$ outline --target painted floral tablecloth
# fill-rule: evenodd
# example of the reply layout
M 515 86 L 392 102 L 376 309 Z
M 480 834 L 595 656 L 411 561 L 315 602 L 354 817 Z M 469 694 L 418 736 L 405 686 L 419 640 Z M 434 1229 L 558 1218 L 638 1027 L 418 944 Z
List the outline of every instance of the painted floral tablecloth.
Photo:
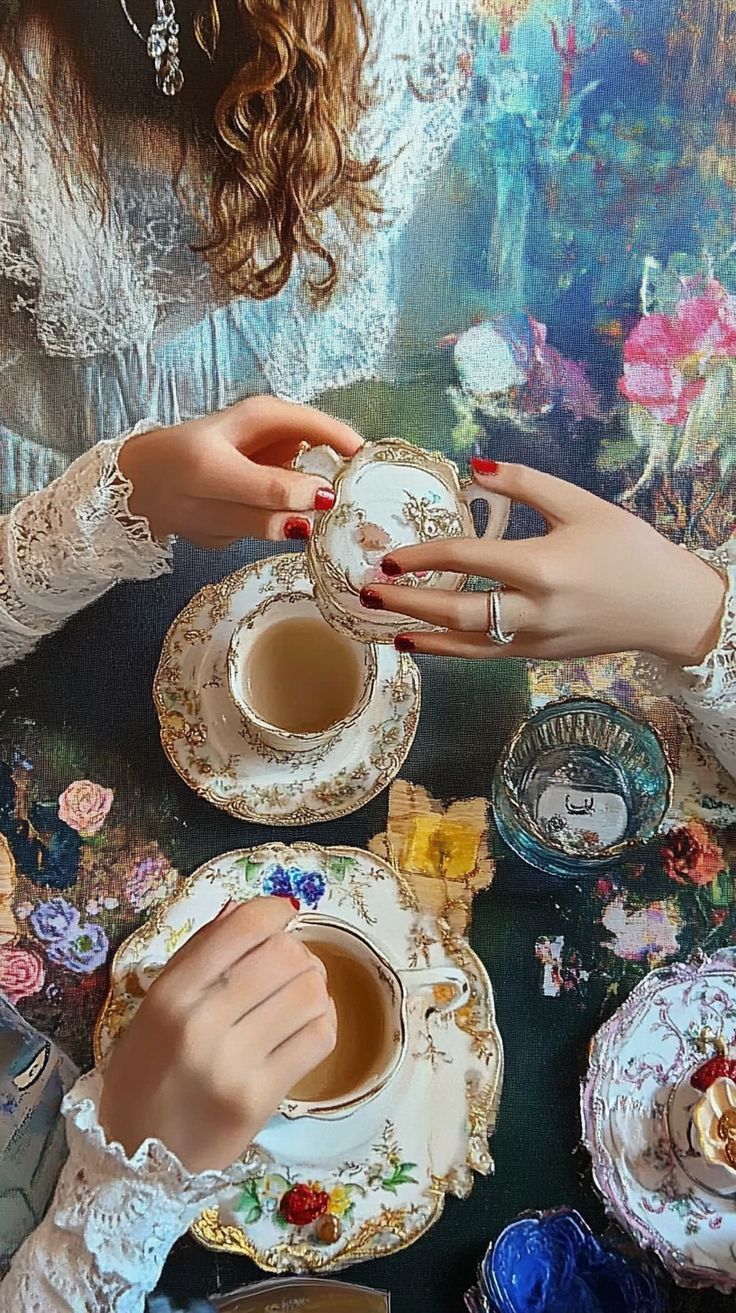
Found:
M 736 450 L 736 240 L 736 84 L 733 73 L 736 9 L 732 0 L 631 0 L 478 0 L 472 53 L 463 62 L 470 94 L 460 141 L 409 227 L 404 247 L 401 326 L 387 379 L 323 398 L 326 407 L 357 424 L 367 438 L 394 434 L 465 460 L 473 450 L 534 463 L 627 504 L 688 546 L 713 546 L 734 531 L 733 467 Z M 403 774 L 445 800 L 487 795 L 500 746 L 531 704 L 575 692 L 606 696 L 653 718 L 667 739 L 677 767 L 677 790 L 667 830 L 653 850 L 585 886 L 552 883 L 499 850 L 495 882 L 476 899 L 472 938 L 494 981 L 508 1067 L 494 1150 L 497 1171 L 413 1250 L 356 1274 L 359 1279 L 391 1288 L 402 1313 L 445 1313 L 458 1308 L 484 1244 L 519 1210 L 571 1203 L 596 1225 L 603 1223 L 579 1146 L 578 1085 L 589 1040 L 599 1024 L 651 966 L 736 939 L 736 787 L 714 768 L 630 658 L 526 669 L 515 663 L 423 664 L 425 699 L 419 734 Z M 179 547 L 173 578 L 118 590 L 25 663 L 0 675 L 0 989 L 81 1063 L 89 1062 L 91 1027 L 105 992 L 109 953 L 186 874 L 215 853 L 276 837 L 267 828 L 238 823 L 200 801 L 173 775 L 160 750 L 149 689 L 166 627 L 199 586 L 252 559 L 260 549 L 244 547 L 217 558 Z M 171 1290 L 197 1293 L 244 1278 L 244 1264 L 212 1257 L 184 1241 L 166 1269 Z M 318 842 L 366 845 L 386 827 L 385 797 L 343 822 L 310 831 Z M 716 1296 L 678 1296 L 678 1307 L 704 1311 L 728 1306 Z M 510 533 L 539 532 L 534 516 L 516 509 Z

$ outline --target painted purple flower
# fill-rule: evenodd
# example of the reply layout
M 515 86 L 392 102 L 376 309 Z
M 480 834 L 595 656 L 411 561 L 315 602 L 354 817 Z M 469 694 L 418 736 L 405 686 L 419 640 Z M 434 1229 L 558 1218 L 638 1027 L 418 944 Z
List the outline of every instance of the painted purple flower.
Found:
M 282 865 L 275 865 L 269 871 L 262 885 L 263 893 L 269 896 L 278 897 L 291 897 L 295 895 L 295 889 L 292 883 L 292 875 L 297 872 L 298 868 L 292 867 L 287 870 Z
M 39 939 L 50 942 L 64 938 L 79 926 L 79 912 L 75 907 L 62 897 L 58 896 L 36 906 L 29 918 L 32 928 Z
M 178 875 L 176 871 L 162 854 L 155 854 L 144 858 L 135 864 L 126 882 L 125 893 L 128 900 L 135 911 L 140 912 L 163 900 L 172 893 L 178 880 Z
M 106 961 L 110 943 L 102 926 L 94 922 L 81 922 L 79 911 L 60 896 L 38 905 L 30 916 L 30 922 L 37 937 L 44 942 L 48 959 L 52 962 L 78 974 L 91 974 Z
M 325 892 L 325 879 L 320 871 L 312 871 L 304 872 L 296 868 L 291 868 L 289 873 L 292 877 L 293 886 L 297 897 L 300 901 L 311 907 L 316 907 Z
M 50 960 L 78 974 L 91 974 L 106 962 L 109 949 L 109 941 L 102 926 L 93 922 L 86 922 L 79 925 L 76 933 L 67 940 L 58 942 L 47 946 L 47 954 Z

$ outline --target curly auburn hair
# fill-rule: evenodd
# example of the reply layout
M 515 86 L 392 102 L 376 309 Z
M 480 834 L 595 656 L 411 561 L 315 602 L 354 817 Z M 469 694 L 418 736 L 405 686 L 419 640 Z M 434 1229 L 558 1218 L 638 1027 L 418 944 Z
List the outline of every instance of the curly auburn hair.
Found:
M 351 148 L 354 133 L 370 101 L 364 75 L 370 35 L 364 0 L 199 0 L 194 7 L 194 35 L 210 70 L 210 86 L 199 70 L 196 83 L 213 105 L 206 127 L 178 128 L 185 151 L 193 142 L 205 152 L 205 197 L 197 197 L 197 210 L 205 232 L 198 248 L 233 292 L 261 300 L 273 297 L 285 286 L 299 257 L 307 256 L 308 287 L 315 301 L 328 300 L 339 278 L 339 257 L 325 241 L 325 216 L 330 210 L 355 231 L 364 232 L 382 209 L 373 183 L 381 168 L 379 159 L 359 160 Z M 101 201 L 105 204 L 103 111 L 90 89 L 89 66 L 73 37 L 66 2 L 40 0 L 19 6 L 12 0 L 0 0 L 0 48 L 30 102 L 38 95 L 24 58 L 24 42 L 31 23 L 40 22 L 50 113 L 55 121 L 61 104 L 69 108 L 55 149 L 66 154 L 64 165 L 97 177 Z

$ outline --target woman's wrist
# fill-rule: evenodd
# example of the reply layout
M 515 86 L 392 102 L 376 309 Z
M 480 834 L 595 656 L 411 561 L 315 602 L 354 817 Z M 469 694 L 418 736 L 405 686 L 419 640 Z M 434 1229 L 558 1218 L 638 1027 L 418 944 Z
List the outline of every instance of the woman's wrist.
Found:
M 651 649 L 655 654 L 682 668 L 698 667 L 718 644 L 726 599 L 727 585 L 722 575 L 706 561 L 692 553 L 678 550 L 677 572 L 673 579 L 664 581 L 662 597 L 653 601 L 664 618 L 663 632 Z

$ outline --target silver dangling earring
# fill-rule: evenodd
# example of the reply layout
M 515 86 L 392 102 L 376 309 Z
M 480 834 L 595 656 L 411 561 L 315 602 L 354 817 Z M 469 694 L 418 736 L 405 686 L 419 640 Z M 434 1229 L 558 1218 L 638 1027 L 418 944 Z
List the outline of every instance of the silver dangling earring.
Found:
M 120 0 L 121 6 L 129 24 L 140 40 L 146 44 L 148 54 L 154 62 L 157 86 L 162 93 L 168 97 L 176 95 L 183 85 L 184 78 L 179 57 L 179 25 L 176 19 L 174 0 L 156 0 L 156 15 L 146 38 L 130 14 L 126 0 Z

